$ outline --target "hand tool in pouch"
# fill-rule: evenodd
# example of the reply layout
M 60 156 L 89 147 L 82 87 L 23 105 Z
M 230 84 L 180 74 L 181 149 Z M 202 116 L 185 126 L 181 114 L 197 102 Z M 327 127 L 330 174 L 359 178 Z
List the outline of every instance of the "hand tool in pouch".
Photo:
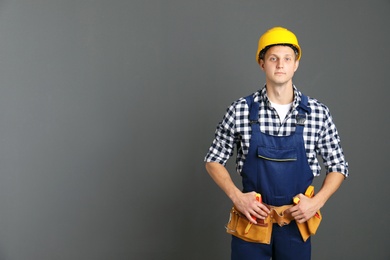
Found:
M 306 241 L 310 236 L 315 234 L 319 226 L 322 219 L 322 215 L 319 209 L 312 218 L 311 218 L 307 221 L 303 223 L 297 223 L 298 228 L 304 241 Z M 310 185 L 307 189 L 304 195 L 310 198 L 314 197 L 314 186 Z M 300 201 L 301 200 L 297 197 L 293 197 L 293 202 L 295 205 L 299 203 Z
M 245 230 L 245 234 L 249 234 L 248 233 L 253 223 L 251 222 L 249 222 Z M 262 199 L 260 194 L 258 193 L 256 193 L 256 200 L 261 203 L 262 203 Z M 252 219 L 256 221 L 256 217 L 253 217 L 252 215 Z

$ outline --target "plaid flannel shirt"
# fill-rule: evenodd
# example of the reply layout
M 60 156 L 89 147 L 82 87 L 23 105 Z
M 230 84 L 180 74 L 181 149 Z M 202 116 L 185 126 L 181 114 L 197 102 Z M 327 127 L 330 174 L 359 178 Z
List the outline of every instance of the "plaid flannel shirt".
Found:
M 327 173 L 332 172 L 339 172 L 348 178 L 348 164 L 345 160 L 338 133 L 329 110 L 326 106 L 315 99 L 309 98 L 308 105 L 311 109 L 311 113 L 307 117 L 304 128 L 303 135 L 308 162 L 314 176 L 320 175 L 321 167 L 318 160 L 317 155 L 321 156 Z M 231 104 L 222 120 L 218 125 L 215 134 L 215 138 L 205 158 L 205 162 L 217 162 L 225 166 L 227 161 L 233 154 L 235 145 L 237 148 L 237 153 L 236 164 L 237 172 L 240 173 L 245 161 L 245 157 L 248 152 L 251 134 L 251 127 L 249 121 L 249 108 L 244 97 L 239 99 Z M 264 133 L 277 136 L 287 136 L 295 132 L 295 118 L 298 113 L 297 108 L 301 99 L 301 94 L 294 85 L 294 99 L 292 107 L 282 123 L 275 109 L 271 106 L 267 96 L 265 87 L 259 91 L 253 94 L 255 102 L 260 102 L 259 115 L 260 130 Z

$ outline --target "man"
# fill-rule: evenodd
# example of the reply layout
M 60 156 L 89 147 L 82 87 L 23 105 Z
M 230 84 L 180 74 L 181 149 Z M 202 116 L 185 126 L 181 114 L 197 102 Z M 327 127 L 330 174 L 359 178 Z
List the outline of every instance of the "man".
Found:
M 213 142 L 205 158 L 206 168 L 211 177 L 233 202 L 235 208 L 254 225 L 268 217 L 271 207 L 291 205 L 284 213 L 293 220 L 283 227 L 273 223 L 271 240 L 270 244 L 248 242 L 232 235 L 231 259 L 241 260 L 252 259 L 295 259 L 299 260 L 310 259 L 311 251 L 310 238 L 304 241 L 300 235 L 298 228 L 299 223 L 303 223 L 313 217 L 339 187 L 348 174 L 348 163 L 345 161 L 337 130 L 327 107 L 315 99 L 304 96 L 293 84 L 292 80 L 302 54 L 296 36 L 290 31 L 281 27 L 276 27 L 267 31 L 260 37 L 256 59 L 266 77 L 266 84 L 264 88 L 245 98 L 240 98 L 231 105 L 217 128 Z M 237 149 L 237 170 L 242 177 L 243 191 L 239 190 L 232 180 L 225 166 L 226 162 L 233 153 L 235 145 Z M 315 176 L 319 176 L 321 169 L 317 156 L 321 156 L 327 173 L 322 186 L 312 198 L 303 195 Z M 261 193 L 262 203 L 256 200 L 256 193 Z M 298 204 L 293 205 L 293 199 L 296 195 L 300 200 Z

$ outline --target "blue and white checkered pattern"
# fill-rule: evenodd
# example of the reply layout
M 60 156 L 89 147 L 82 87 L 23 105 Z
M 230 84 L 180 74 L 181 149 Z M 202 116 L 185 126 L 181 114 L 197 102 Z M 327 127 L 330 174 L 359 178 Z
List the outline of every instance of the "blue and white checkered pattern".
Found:
M 317 155 L 321 156 L 327 173 L 332 172 L 339 172 L 348 177 L 348 164 L 345 160 L 338 133 L 328 108 L 323 104 L 313 98 L 309 98 L 308 105 L 311 109 L 311 113 L 307 117 L 303 134 L 308 162 L 313 172 L 314 177 L 320 175 L 321 167 L 317 158 Z M 235 145 L 237 148 L 237 158 L 236 160 L 237 170 L 240 174 L 244 163 L 246 154 L 248 153 L 251 133 L 251 127 L 249 121 L 249 108 L 246 102 L 245 98 L 240 98 L 230 106 L 222 120 L 218 125 L 215 134 L 215 138 L 205 158 L 205 162 L 217 162 L 225 165 L 227 161 L 233 154 Z M 302 94 L 294 87 L 294 101 L 292 107 L 283 122 L 281 123 L 277 113 L 270 105 L 266 92 L 266 87 L 253 94 L 255 102 L 260 102 L 259 115 L 260 130 L 264 133 L 279 136 L 287 136 L 295 132 L 295 118 L 298 113 L 297 108 L 300 102 Z

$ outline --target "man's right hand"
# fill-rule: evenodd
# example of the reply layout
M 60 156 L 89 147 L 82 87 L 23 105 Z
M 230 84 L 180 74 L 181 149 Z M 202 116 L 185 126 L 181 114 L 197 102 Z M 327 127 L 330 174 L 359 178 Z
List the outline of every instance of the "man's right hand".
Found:
M 252 192 L 244 193 L 241 192 L 241 194 L 238 194 L 236 198 L 233 201 L 234 204 L 237 210 L 238 210 L 247 217 L 248 220 L 254 224 L 257 224 L 256 220 L 255 220 L 251 217 L 255 217 L 257 219 L 264 219 L 269 215 L 270 211 L 265 205 L 260 202 L 256 200 L 256 192 Z

